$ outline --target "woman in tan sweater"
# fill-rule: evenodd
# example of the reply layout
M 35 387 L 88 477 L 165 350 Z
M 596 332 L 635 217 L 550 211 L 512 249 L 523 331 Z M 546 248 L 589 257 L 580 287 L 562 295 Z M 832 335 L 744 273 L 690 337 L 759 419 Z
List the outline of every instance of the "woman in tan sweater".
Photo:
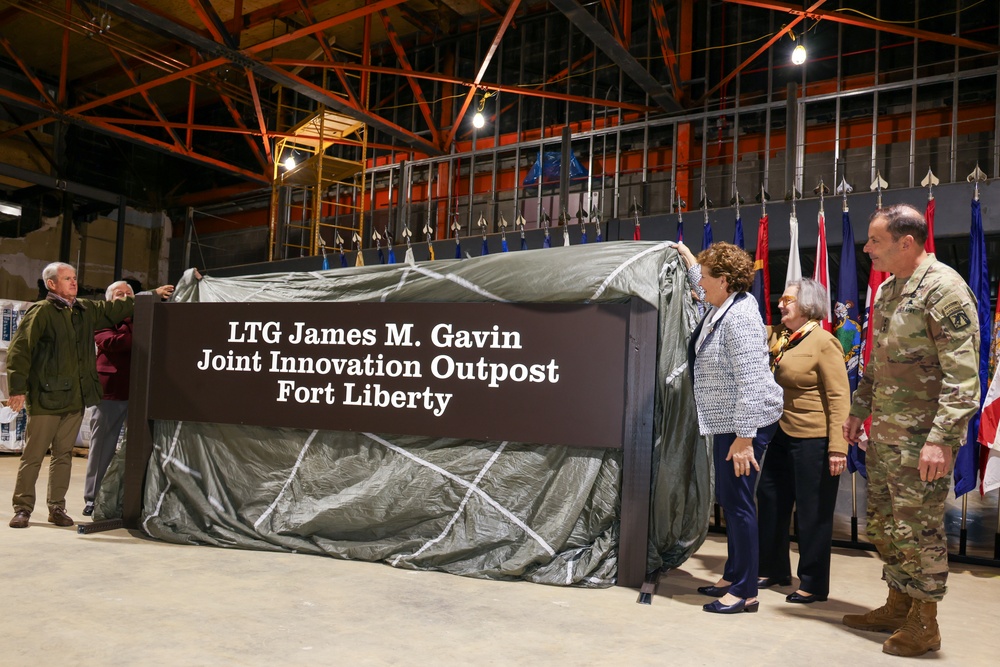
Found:
M 785 598 L 789 603 L 809 603 L 826 600 L 828 596 L 833 520 L 840 475 L 846 467 L 847 444 L 840 428 L 849 414 L 850 390 L 841 344 L 833 335 L 822 328 L 821 321 L 829 305 L 829 296 L 821 284 L 808 278 L 789 284 L 779 302 L 782 324 L 769 331 L 772 369 L 776 380 L 784 391 L 784 411 L 762 467 L 757 493 L 760 558 L 758 587 L 790 585 L 789 530 L 793 504 L 796 508 L 799 552 L 799 588 Z

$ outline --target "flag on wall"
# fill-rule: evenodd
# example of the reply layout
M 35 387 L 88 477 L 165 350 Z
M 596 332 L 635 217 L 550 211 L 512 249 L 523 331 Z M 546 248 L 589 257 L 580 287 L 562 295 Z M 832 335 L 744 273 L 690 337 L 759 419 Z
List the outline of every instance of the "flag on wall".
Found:
M 793 211 L 789 219 L 790 239 L 790 244 L 788 264 L 786 276 L 785 288 L 790 282 L 801 280 L 802 276 L 799 250 L 798 243 L 798 221 Z
M 706 249 L 713 243 L 713 234 L 710 222 L 706 220 L 703 226 L 702 251 Z
M 829 268 L 829 261 L 825 223 L 825 215 L 821 207 L 818 216 L 818 236 L 816 258 L 813 278 L 823 286 L 826 292 L 826 309 L 825 316 L 821 323 L 824 329 L 829 332 L 833 332 L 833 324 L 830 306 L 831 298 Z
M 986 461 L 983 466 L 983 479 L 981 489 L 982 495 L 1000 487 L 1000 432 L 997 427 L 1000 422 L 1000 377 L 994 372 L 990 386 L 984 402 L 978 434 L 978 440 L 987 454 Z
M 745 244 L 744 233 L 741 218 L 738 213 L 735 222 L 734 244 L 740 248 L 745 250 Z
M 851 393 L 857 388 L 859 377 L 859 365 L 861 342 L 860 320 L 859 315 L 856 258 L 856 251 L 849 213 L 846 209 L 842 214 L 842 236 L 843 240 L 839 270 L 837 301 L 834 310 L 836 322 L 834 332 L 843 349 Z M 849 446 L 848 459 L 848 468 L 850 472 L 859 472 L 866 477 L 865 454 L 855 443 Z
M 927 238 L 925 242 L 925 250 L 929 253 L 935 253 L 934 230 L 934 222 L 936 207 L 935 199 L 929 197 L 926 207 L 925 216 L 927 227 Z
M 973 198 L 971 214 L 970 272 L 969 285 L 978 301 L 977 312 L 980 335 L 980 351 L 990 350 L 992 327 L 990 312 L 989 273 L 987 263 L 985 238 L 983 232 L 980 200 Z M 977 412 L 970 421 L 967 441 L 959 450 L 956 457 L 954 473 L 955 495 L 958 497 L 976 488 L 978 483 L 979 453 L 978 437 L 981 413 Z M 979 375 L 981 391 L 980 403 L 981 407 L 986 396 L 989 382 L 989 354 L 980 353 Z
M 873 335 L 873 330 L 871 324 L 875 299 L 880 285 L 890 277 L 890 273 L 877 271 L 873 267 L 869 274 L 861 339 L 861 352 L 859 362 L 859 377 L 863 375 L 870 359 Z M 870 416 L 865 420 L 863 439 L 867 440 L 870 431 L 871 419 Z
M 993 320 L 992 341 L 992 349 L 990 350 L 989 367 L 989 373 L 992 378 L 998 366 L 1000 366 L 1000 286 L 998 286 L 997 305 Z
M 758 304 L 762 319 L 767 325 L 771 325 L 770 292 L 770 280 L 768 258 L 769 247 L 768 236 L 768 216 L 766 213 L 760 218 L 757 237 L 754 266 L 754 275 L 752 287 L 752 292 Z

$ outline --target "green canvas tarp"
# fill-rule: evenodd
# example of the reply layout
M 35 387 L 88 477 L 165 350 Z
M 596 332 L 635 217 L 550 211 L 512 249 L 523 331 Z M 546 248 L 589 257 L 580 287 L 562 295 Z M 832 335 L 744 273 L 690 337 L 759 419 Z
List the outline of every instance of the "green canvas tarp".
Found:
M 171 542 L 319 554 L 387 563 L 394 566 L 497 579 L 519 579 L 559 585 L 608 586 L 615 582 L 621 466 L 621 450 L 599 450 L 529 443 L 476 441 L 393 435 L 390 423 L 382 434 L 165 421 L 157 421 L 154 430 L 154 449 L 148 469 L 141 526 L 150 536 Z M 278 302 L 301 301 L 598 303 L 642 299 L 657 308 L 656 385 L 648 570 L 679 565 L 699 547 L 706 535 L 712 498 L 708 444 L 698 433 L 690 379 L 686 369 L 686 346 L 696 315 L 683 263 L 670 242 L 616 242 L 497 254 L 465 259 L 345 268 L 331 270 L 195 280 L 190 269 L 179 283 L 173 299 L 182 302 Z M 97 518 L 120 516 L 120 461 L 115 461 L 98 498 Z M 601 410 L 600 405 L 580 405 L 580 411 Z

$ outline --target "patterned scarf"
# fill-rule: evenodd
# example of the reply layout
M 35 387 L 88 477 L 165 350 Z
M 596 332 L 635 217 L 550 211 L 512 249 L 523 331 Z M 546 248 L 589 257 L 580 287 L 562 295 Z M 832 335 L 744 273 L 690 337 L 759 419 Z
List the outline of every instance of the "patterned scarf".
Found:
M 771 362 L 771 371 L 774 372 L 778 366 L 783 355 L 786 351 L 794 347 L 820 324 L 817 320 L 809 320 L 798 329 L 792 333 L 788 328 L 783 329 L 774 345 L 770 348 Z

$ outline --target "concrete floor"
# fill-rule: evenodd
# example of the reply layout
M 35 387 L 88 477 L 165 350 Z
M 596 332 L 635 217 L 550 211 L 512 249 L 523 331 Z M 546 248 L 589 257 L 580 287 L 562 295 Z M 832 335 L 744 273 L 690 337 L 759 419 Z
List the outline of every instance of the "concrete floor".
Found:
M 694 588 L 716 580 L 725 556 L 725 539 L 714 534 L 690 561 L 663 576 L 652 605 L 636 605 L 637 591 L 620 588 L 589 591 L 518 582 L 493 582 L 320 557 L 165 544 L 124 530 L 88 535 L 47 524 L 44 504 L 37 509 L 30 529 L 16 531 L 5 526 L 12 514 L 7 502 L 19 462 L 15 455 L 0 455 L 0 558 L 5 619 L 0 637 L 0 663 L 6 667 L 62 665 L 483 665 L 565 664 L 570 665 L 701 665 L 732 664 L 897 665 L 907 660 L 880 653 L 886 635 L 852 631 L 840 624 L 840 616 L 880 604 L 886 595 L 877 558 L 867 551 L 834 550 L 832 600 L 811 605 L 789 605 L 782 599 L 792 588 L 762 591 L 760 613 L 725 616 L 706 614 L 699 607 L 708 600 Z M 997 619 L 1000 615 L 1000 570 L 957 565 L 952 567 L 949 596 L 939 609 L 944 649 L 926 657 L 942 664 L 974 666 L 997 664 Z M 69 499 L 69 514 L 81 521 L 84 460 L 77 458 Z M 44 499 L 45 469 L 37 489 Z

